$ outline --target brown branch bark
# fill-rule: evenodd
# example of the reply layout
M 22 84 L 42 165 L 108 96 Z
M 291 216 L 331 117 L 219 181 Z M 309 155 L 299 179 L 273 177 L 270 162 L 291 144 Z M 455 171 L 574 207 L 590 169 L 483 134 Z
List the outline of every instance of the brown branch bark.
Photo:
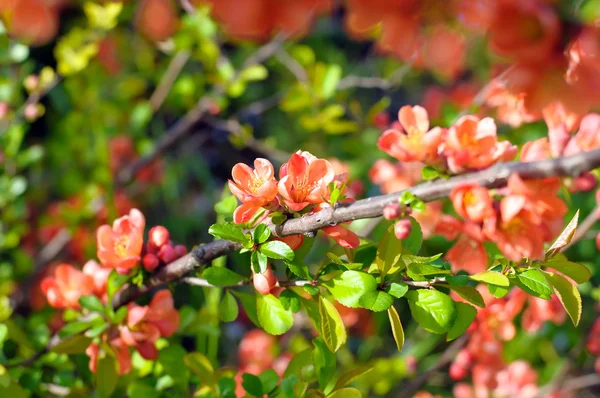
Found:
M 408 189 L 414 195 L 424 201 L 428 202 L 447 197 L 454 188 L 466 182 L 475 183 L 488 188 L 495 188 L 505 186 L 510 176 L 515 173 L 526 179 L 531 179 L 558 176 L 577 176 L 584 172 L 600 167 L 600 149 L 566 157 L 527 163 L 514 162 L 498 164 L 485 170 L 453 177 L 449 179 L 427 182 Z M 270 225 L 273 237 L 281 237 L 298 234 L 311 234 L 324 227 L 364 218 L 372 218 L 382 216 L 384 207 L 397 202 L 403 191 L 390 194 L 373 197 L 357 201 L 348 205 L 331 208 L 309 215 L 287 221 L 280 225 Z M 151 277 L 147 284 L 141 287 L 129 286 L 117 293 L 113 299 L 114 308 L 124 305 L 156 287 L 176 281 L 220 256 L 225 255 L 240 248 L 239 244 L 223 240 L 217 240 L 197 248 L 187 255 L 164 267 Z

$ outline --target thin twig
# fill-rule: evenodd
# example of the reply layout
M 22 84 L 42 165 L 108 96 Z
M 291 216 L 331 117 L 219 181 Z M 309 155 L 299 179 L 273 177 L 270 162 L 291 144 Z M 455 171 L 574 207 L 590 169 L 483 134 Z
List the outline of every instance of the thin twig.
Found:
M 275 56 L 279 62 L 287 68 L 296 78 L 300 82 L 304 83 L 309 81 L 308 73 L 306 71 L 303 66 L 286 51 L 282 48 L 275 53 Z
M 156 112 L 161 107 L 177 77 L 191 56 L 189 50 L 182 50 L 175 55 L 171 60 L 157 87 L 150 98 L 149 103 L 153 111 Z
M 412 67 L 412 62 L 408 62 L 397 69 L 389 78 L 371 77 L 364 77 L 352 75 L 348 75 L 340 80 L 337 87 L 340 90 L 352 88 L 377 88 L 385 90 L 389 89 L 399 84 Z
M 203 287 L 226 288 L 233 288 L 245 286 L 249 285 L 251 282 L 251 280 L 244 280 L 234 284 L 225 286 L 218 286 L 210 283 L 205 279 L 194 277 L 187 277 L 182 279 L 182 282 L 192 285 L 197 286 Z M 283 287 L 301 287 L 307 285 L 316 285 L 319 283 L 317 281 L 305 280 L 285 280 L 281 281 L 278 281 L 276 286 Z

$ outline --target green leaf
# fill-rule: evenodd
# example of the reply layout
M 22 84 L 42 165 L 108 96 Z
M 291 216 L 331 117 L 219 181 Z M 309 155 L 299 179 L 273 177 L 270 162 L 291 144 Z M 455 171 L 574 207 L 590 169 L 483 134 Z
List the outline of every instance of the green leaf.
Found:
M 563 305 L 566 311 L 570 317 L 574 325 L 577 326 L 580 320 L 582 311 L 582 303 L 580 294 L 576 286 L 572 284 L 565 278 L 557 274 L 555 274 L 544 272 L 544 275 L 553 288 L 555 293 Z
M 276 388 L 279 381 L 279 377 L 277 373 L 272 369 L 268 369 L 261 373 L 259 376 L 262 386 L 263 394 L 267 394 L 271 392 Z
M 337 301 L 346 306 L 351 308 L 355 308 L 359 307 L 359 300 L 364 294 L 370 291 L 375 291 L 377 288 L 377 283 L 375 279 L 372 275 L 363 272 L 350 270 L 352 271 L 346 271 L 328 281 L 323 284 L 331 293 Z
M 578 224 L 579 216 L 579 209 L 577 211 L 572 219 L 569 223 L 546 252 L 546 258 L 554 257 L 558 252 L 562 249 L 568 245 L 571 241 L 575 233 Z
M 376 290 L 374 291 L 370 291 L 365 294 L 359 299 L 359 303 L 362 307 L 370 310 L 375 312 L 379 312 L 387 310 L 391 306 L 393 302 L 393 297 L 389 294 L 383 291 Z
M 421 171 L 422 178 L 425 182 L 426 181 L 432 180 L 437 178 L 440 177 L 440 173 L 438 170 L 431 166 L 425 166 Z
M 84 308 L 94 312 L 105 313 L 105 308 L 99 298 L 93 295 L 88 295 L 86 296 L 81 296 L 78 301 L 82 308 Z
M 327 99 L 331 97 L 335 92 L 337 88 L 338 83 L 342 76 L 342 68 L 338 65 L 334 64 L 332 65 L 328 65 L 325 74 L 323 78 L 322 84 L 320 92 L 322 98 Z
M 259 397 L 263 397 L 263 388 L 262 383 L 259 377 L 245 372 L 242 376 L 242 386 L 245 390 L 245 391 L 254 396 Z
M 375 261 L 376 266 L 380 272 L 382 278 L 384 278 L 388 271 L 399 262 L 402 251 L 402 242 L 396 238 L 394 231 L 394 225 L 388 228 L 378 246 Z
M 216 237 L 236 242 L 241 243 L 248 241 L 248 239 L 242 230 L 238 225 L 230 223 L 220 223 L 211 225 L 208 232 L 212 235 Z
M 107 290 L 108 302 L 111 302 L 112 298 L 117 291 L 129 280 L 129 275 L 122 275 L 115 271 L 117 270 L 112 270 L 107 280 Z
M 302 303 L 299 295 L 292 290 L 286 289 L 280 294 L 279 299 L 281 303 L 285 310 L 290 310 L 294 313 L 300 311 Z
M 69 338 L 61 339 L 61 342 L 51 348 L 51 351 L 61 354 L 67 354 L 71 355 L 84 353 L 85 351 L 92 341 L 92 339 L 83 335 L 76 335 Z
M 507 295 L 510 289 L 509 287 L 504 287 L 493 285 L 488 285 L 488 290 L 490 294 L 497 298 L 502 298 Z
M 303 279 L 309 280 L 313 279 L 312 275 L 311 275 L 307 266 L 304 262 L 301 262 L 296 260 L 292 262 L 288 262 L 286 261 L 285 263 L 291 272 L 297 276 Z
M 574 280 L 576 283 L 581 284 L 587 282 L 591 277 L 591 273 L 589 269 L 585 266 L 574 262 L 569 261 L 565 258 L 560 256 L 556 256 L 540 264 L 542 266 L 551 268 L 561 273 Z
M 253 234 L 254 243 L 261 244 L 267 241 L 271 234 L 271 230 L 264 224 L 260 224 L 254 229 Z
M 492 271 L 486 271 L 481 273 L 473 275 L 469 277 L 472 280 L 498 286 L 505 287 L 509 287 L 510 285 L 509 279 L 504 275 L 498 272 Z
M 94 338 L 99 336 L 104 333 L 103 332 L 107 330 L 110 325 L 111 324 L 105 323 L 92 327 L 85 332 L 85 336 L 90 338 Z
M 457 275 L 455 276 L 446 276 L 446 282 L 451 285 L 456 286 L 467 286 L 469 281 L 469 277 L 466 275 Z
M 519 286 L 525 291 L 530 294 L 544 299 L 550 299 L 553 289 L 547 281 L 541 271 L 534 269 L 530 269 L 516 275 L 519 282 Z
M 117 363 L 115 357 L 107 354 L 98 360 L 96 374 L 96 390 L 101 397 L 109 397 L 112 393 L 117 385 L 118 379 Z
M 319 298 L 319 311 L 321 318 L 321 334 L 326 344 L 330 351 L 335 352 L 346 342 L 347 334 L 341 317 L 333 304 L 321 296 Z
M 323 390 L 324 389 L 335 373 L 336 367 L 336 359 L 335 354 L 330 351 L 322 338 L 317 338 L 313 340 L 314 347 L 312 361 L 316 371 L 319 384 Z
M 261 325 L 258 318 L 257 309 L 257 301 L 256 294 L 245 293 L 241 292 L 233 291 L 233 294 L 237 296 L 241 303 L 244 309 L 245 313 L 252 322 L 258 327 L 262 326 Z
M 263 244 L 259 246 L 259 251 L 267 256 L 267 257 L 275 259 L 281 259 L 291 261 L 294 259 L 294 253 L 292 249 L 285 243 L 281 241 L 271 241 Z
M 423 237 L 420 225 L 413 217 L 408 217 L 411 222 L 411 231 L 410 235 L 406 238 L 402 240 L 402 246 L 406 249 L 408 253 L 414 254 L 416 255 L 419 251 L 422 243 Z
M 127 317 L 128 313 L 128 308 L 125 306 L 118 308 L 112 319 L 113 323 L 118 324 L 120 323 Z
M 358 389 L 352 388 L 345 388 L 343 389 L 337 390 L 333 392 L 329 395 L 326 397 L 331 398 L 362 398 L 362 394 L 361 393 Z
M 284 379 L 289 377 L 295 375 L 301 376 L 301 372 L 302 368 L 313 365 L 312 362 L 312 348 L 308 348 L 294 355 L 294 356 L 289 363 L 283 375 Z
M 190 373 L 186 367 L 182 367 L 181 364 L 186 362 L 185 359 L 188 354 L 181 344 L 172 344 L 160 350 L 158 360 L 158 362 L 164 370 L 163 372 L 171 378 L 174 383 L 182 387 L 189 383 Z M 204 381 L 209 379 L 200 379 Z M 214 381 L 209 384 L 213 385 Z M 202 377 L 199 374 L 198 377 Z
M 227 291 L 224 295 L 222 300 L 219 306 L 219 316 L 223 322 L 231 322 L 237 319 L 239 311 L 237 302 L 231 293 Z
M 64 338 L 80 333 L 88 329 L 91 325 L 89 321 L 79 321 L 75 322 L 72 322 L 65 325 L 58 333 L 59 337 Z
M 202 277 L 206 279 L 208 283 L 213 285 L 222 287 L 235 285 L 247 279 L 243 276 L 234 272 L 227 268 L 223 267 L 209 267 L 202 272 Z
M 319 310 L 319 305 L 315 302 L 316 298 L 312 299 L 307 299 L 301 296 L 301 301 L 308 316 L 316 331 L 321 331 L 321 316 Z
M 266 295 L 257 295 L 257 309 L 258 319 L 263 329 L 269 333 L 275 335 L 283 334 L 291 328 L 293 324 L 293 318 L 292 314 L 284 309 L 279 299 L 271 294 Z
M 267 268 L 267 257 L 266 255 L 262 253 L 257 251 L 253 251 L 251 255 L 251 264 L 253 269 L 255 273 L 262 273 L 266 272 Z
M 369 372 L 373 370 L 373 366 L 369 365 L 361 365 L 353 368 L 347 372 L 340 376 L 333 389 L 334 391 L 342 389 L 350 384 L 355 380 Z
M 231 216 L 235 210 L 238 204 L 237 198 L 233 194 L 225 197 L 215 204 L 214 208 L 216 213 L 220 215 L 227 216 Z
M 460 302 L 455 302 L 455 304 L 457 315 L 455 320 L 452 326 L 448 332 L 447 341 L 452 340 L 460 336 L 465 333 L 474 320 L 477 315 L 477 310 L 472 306 L 468 304 Z
M 449 296 L 436 290 L 429 290 L 421 289 L 417 290 L 409 291 L 406 295 L 413 318 L 426 330 L 433 333 L 442 334 L 447 332 L 451 327 L 456 317 L 456 312 L 454 302 Z
M 215 371 L 212 363 L 207 356 L 199 352 L 186 353 L 183 358 L 183 362 L 187 368 L 197 376 L 200 380 L 202 384 L 209 386 L 213 386 L 215 383 L 215 379 L 214 375 Z
M 400 298 L 404 296 L 408 290 L 408 285 L 402 282 L 392 282 L 386 289 L 385 291 L 395 298 Z
M 408 270 L 410 274 L 423 276 L 440 275 L 450 274 L 451 272 L 450 270 L 446 270 L 435 266 L 430 264 L 422 263 L 413 263 L 408 266 Z
M 395 308 L 392 305 L 388 310 L 388 315 L 390 322 L 394 338 L 399 352 L 401 352 L 404 344 L 405 338 L 403 327 L 401 323 L 400 318 Z
M 8 336 L 8 329 L 7 325 L 2 323 L 1 325 L 0 323 L 0 349 Z
M 268 71 L 266 67 L 260 64 L 256 64 L 248 67 L 241 71 L 240 75 L 240 79 L 248 81 L 258 81 L 266 79 L 268 75 Z
M 439 286 L 445 287 L 457 293 L 461 297 L 465 300 L 479 307 L 484 308 L 485 306 L 484 300 L 482 296 L 477 289 L 470 286 L 459 286 L 444 284 L 440 284 Z

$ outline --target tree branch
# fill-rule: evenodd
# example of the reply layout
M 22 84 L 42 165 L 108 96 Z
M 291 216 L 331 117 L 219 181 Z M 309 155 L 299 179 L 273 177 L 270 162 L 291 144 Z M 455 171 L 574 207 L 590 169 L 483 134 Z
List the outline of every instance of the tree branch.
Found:
M 488 188 L 495 188 L 505 186 L 510 176 L 515 173 L 526 179 L 532 179 L 556 176 L 576 176 L 600 166 L 600 149 L 566 157 L 527 163 L 514 162 L 498 164 L 485 170 L 453 177 L 446 180 L 437 180 L 424 183 L 408 189 L 414 195 L 424 201 L 429 202 L 449 196 L 450 192 L 456 187 L 467 182 L 475 183 Z M 280 225 L 269 225 L 273 237 L 282 237 L 291 235 L 313 233 L 324 227 L 364 218 L 372 218 L 381 216 L 386 206 L 397 202 L 404 191 L 368 198 L 334 208 L 329 208 L 316 213 L 287 221 Z M 225 255 L 240 248 L 239 244 L 224 240 L 218 240 L 196 248 L 189 254 L 164 267 L 154 274 L 144 286 L 127 286 L 115 295 L 112 302 L 115 308 L 124 305 L 156 287 L 176 281 L 220 256 Z
M 193 277 L 187 277 L 182 279 L 182 282 L 192 285 L 197 286 L 204 287 L 227 288 L 233 288 L 245 286 L 249 285 L 252 281 L 250 279 L 244 280 L 234 284 L 225 286 L 220 286 L 214 285 L 210 283 L 205 279 Z M 281 280 L 283 281 L 278 281 L 276 286 L 281 287 L 301 287 L 307 285 L 316 285 L 320 283 L 318 281 L 306 280 Z

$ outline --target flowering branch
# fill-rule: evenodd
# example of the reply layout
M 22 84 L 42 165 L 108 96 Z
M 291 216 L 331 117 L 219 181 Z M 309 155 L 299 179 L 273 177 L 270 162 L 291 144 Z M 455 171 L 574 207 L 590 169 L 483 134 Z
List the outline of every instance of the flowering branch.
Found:
M 582 172 L 591 170 L 600 166 L 600 150 L 593 150 L 566 157 L 525 163 L 517 162 L 501 163 L 482 171 L 464 174 L 445 180 L 439 180 L 423 183 L 407 190 L 426 203 L 449 196 L 453 189 L 465 183 L 475 183 L 488 188 L 498 188 L 506 185 L 509 177 L 515 173 L 525 179 L 536 179 L 555 176 L 579 176 Z M 300 234 L 313 234 L 322 228 L 353 220 L 380 217 L 387 205 L 397 203 L 404 191 L 363 199 L 350 204 L 325 209 L 316 213 L 287 221 L 280 225 L 269 224 L 272 236 L 279 237 Z M 142 286 L 127 286 L 114 296 L 113 303 L 115 308 L 126 304 L 155 288 L 181 279 L 191 272 L 209 263 L 218 257 L 225 255 L 241 248 L 240 244 L 225 240 L 217 240 L 196 248 L 186 255 L 160 269 Z

